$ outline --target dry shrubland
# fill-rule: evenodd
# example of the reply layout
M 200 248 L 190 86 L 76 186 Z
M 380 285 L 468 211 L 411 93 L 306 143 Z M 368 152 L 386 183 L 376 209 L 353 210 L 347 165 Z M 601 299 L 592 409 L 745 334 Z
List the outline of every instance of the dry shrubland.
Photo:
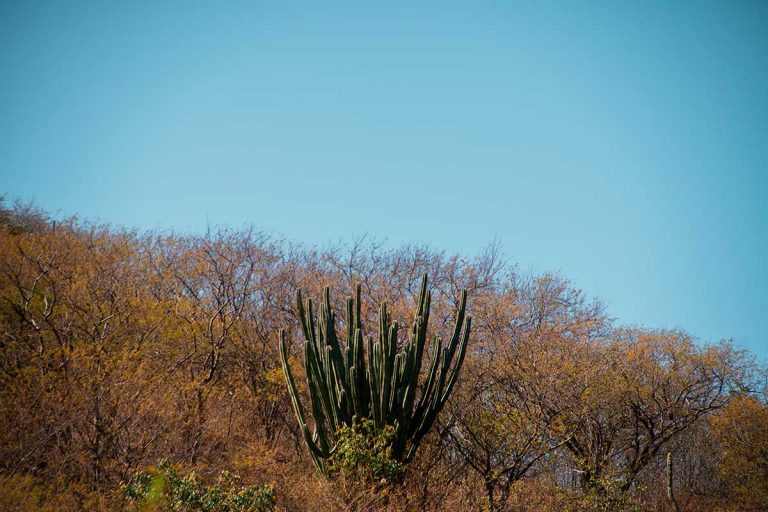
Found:
M 288 242 L 252 229 L 214 230 L 198 235 L 130 231 L 71 219 L 54 222 L 43 211 L 17 205 L 0 211 L 0 510 L 134 510 L 124 491 L 135 476 L 162 459 L 207 483 L 223 470 L 239 475 L 243 483 L 274 486 L 276 510 L 655 510 L 673 510 L 665 485 L 665 457 L 671 451 L 674 464 L 673 492 L 681 510 L 712 511 L 768 509 L 768 441 L 765 375 L 748 353 L 727 342 L 705 346 L 684 332 L 618 326 L 603 309 L 559 275 L 525 275 L 503 260 L 496 246 L 471 259 L 418 245 L 391 248 L 366 240 L 321 249 Z M 422 273 L 428 273 L 434 290 L 432 324 L 436 335 L 451 328 L 461 288 L 468 290 L 473 327 L 469 350 L 457 387 L 400 483 L 389 485 L 316 475 L 292 412 L 278 357 L 277 330 L 287 328 L 294 362 L 301 362 L 301 338 L 293 299 L 297 288 L 316 298 L 327 284 L 340 299 L 361 282 L 366 326 L 373 327 L 378 304 L 386 301 L 394 318 L 410 319 Z

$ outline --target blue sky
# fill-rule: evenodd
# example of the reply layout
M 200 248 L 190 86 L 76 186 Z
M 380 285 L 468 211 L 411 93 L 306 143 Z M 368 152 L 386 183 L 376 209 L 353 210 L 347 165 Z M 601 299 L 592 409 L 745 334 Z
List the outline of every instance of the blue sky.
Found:
M 471 255 L 496 238 L 523 270 L 561 272 L 589 295 L 601 298 L 620 321 L 655 327 L 683 327 L 707 342 L 729 337 L 768 360 L 768 2 L 441 2 L 437 3 L 143 2 L 0 2 L 0 191 L 50 210 L 139 228 L 203 229 L 207 223 L 237 227 L 249 223 L 295 240 L 321 244 L 366 233 L 393 243 L 420 241 Z

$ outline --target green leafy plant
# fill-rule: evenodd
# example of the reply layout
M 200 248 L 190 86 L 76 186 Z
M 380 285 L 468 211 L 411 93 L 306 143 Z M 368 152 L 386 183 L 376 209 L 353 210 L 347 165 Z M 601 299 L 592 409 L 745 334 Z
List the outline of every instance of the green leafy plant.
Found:
M 336 433 L 337 448 L 329 458 L 327 464 L 327 470 L 329 474 L 343 476 L 357 482 L 368 482 L 375 481 L 389 483 L 399 481 L 404 474 L 405 466 L 392 458 L 392 443 L 395 439 L 396 433 L 393 426 L 388 425 L 378 431 L 371 419 L 364 419 L 351 426 L 341 426 Z
M 207 486 L 199 481 L 194 473 L 184 477 L 180 476 L 175 468 L 166 461 L 160 461 L 152 468 L 135 476 L 123 490 L 125 496 L 137 506 L 139 510 L 170 512 L 270 512 L 274 509 L 275 495 L 273 487 L 268 485 L 241 485 L 239 477 L 228 472 L 221 472 L 215 485 Z
M 331 307 L 329 287 L 325 288 L 317 322 L 314 317 L 312 300 L 303 301 L 300 289 L 297 293 L 297 306 L 304 338 L 304 361 L 315 431 L 310 434 L 298 390 L 289 365 L 284 331 L 280 331 L 280 356 L 295 414 L 316 467 L 325 473 L 325 462 L 337 448 L 336 433 L 343 427 L 353 427 L 359 420 L 370 418 L 378 431 L 390 426 L 393 430 L 391 441 L 391 458 L 399 462 L 408 463 L 447 400 L 456 382 L 465 356 L 472 320 L 466 314 L 466 290 L 462 291 L 452 337 L 445 347 L 439 336 L 434 339 L 426 378 L 420 385 L 419 381 L 426 344 L 431 298 L 425 273 L 422 280 L 417 309 L 408 340 L 398 348 L 398 323 L 391 320 L 386 303 L 380 305 L 378 339 L 367 337 L 367 351 L 364 350 L 361 310 L 361 288 L 357 285 L 354 298 L 347 298 L 346 341 L 343 346 L 336 334 L 336 316 Z

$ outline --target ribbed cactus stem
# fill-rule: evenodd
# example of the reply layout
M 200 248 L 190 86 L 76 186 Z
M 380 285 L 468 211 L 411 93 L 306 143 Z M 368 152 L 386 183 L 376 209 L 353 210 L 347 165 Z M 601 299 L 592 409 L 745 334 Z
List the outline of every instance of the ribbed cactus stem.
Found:
M 424 354 L 426 350 L 431 299 L 425 274 L 422 280 L 415 317 L 408 340 L 398 348 L 398 323 L 392 322 L 385 303 L 380 305 L 377 341 L 363 335 L 361 307 L 361 286 L 357 285 L 354 296 L 346 300 L 346 338 L 342 344 L 336 334 L 336 319 L 332 308 L 329 288 L 325 287 L 318 317 L 314 317 L 312 300 L 303 301 L 301 293 L 297 290 L 297 309 L 304 338 L 304 361 L 308 392 L 315 425 L 314 433 L 310 435 L 299 394 L 291 372 L 286 352 L 285 332 L 280 331 L 280 356 L 295 414 L 314 461 L 320 472 L 324 469 L 323 461 L 333 453 L 336 444 L 335 433 L 340 426 L 352 426 L 358 419 L 371 418 L 378 429 L 390 425 L 396 428 L 391 456 L 402 463 L 410 461 L 419 445 L 449 397 L 464 360 L 471 326 L 471 318 L 466 315 L 466 291 L 462 291 L 452 337 L 446 346 L 438 336 L 433 341 L 426 379 L 420 384 Z
M 667 497 L 673 507 L 675 512 L 679 512 L 679 506 L 673 492 L 673 468 L 672 455 L 669 451 L 666 456 L 666 487 Z

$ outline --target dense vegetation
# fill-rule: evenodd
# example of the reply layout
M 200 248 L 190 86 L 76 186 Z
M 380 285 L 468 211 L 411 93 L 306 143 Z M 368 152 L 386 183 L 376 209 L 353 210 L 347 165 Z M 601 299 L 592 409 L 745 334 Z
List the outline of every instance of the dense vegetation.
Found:
M 526 275 L 505 263 L 494 248 L 469 259 L 416 245 L 391 249 L 369 241 L 320 250 L 287 242 L 250 229 L 186 235 L 113 229 L 72 219 L 56 222 L 33 208 L 17 206 L 0 210 L 0 509 L 5 510 L 553 510 L 765 510 L 768 503 L 768 412 L 764 372 L 749 355 L 726 341 L 706 346 L 682 332 L 617 326 L 598 302 L 589 300 L 559 275 Z M 286 329 L 286 357 L 296 375 L 298 397 L 310 404 L 303 368 L 303 335 L 294 303 L 297 289 L 317 298 L 327 284 L 339 298 L 361 283 L 361 323 L 377 326 L 378 305 L 387 301 L 389 316 L 405 325 L 418 306 L 419 284 L 423 273 L 429 274 L 433 291 L 428 336 L 451 340 L 462 288 L 468 291 L 472 333 L 461 373 L 451 395 L 411 461 L 391 456 L 396 430 L 365 420 L 332 433 L 338 444 L 324 476 L 316 472 L 293 411 L 280 362 L 277 332 Z M 667 453 L 674 468 L 670 500 L 667 483 Z

